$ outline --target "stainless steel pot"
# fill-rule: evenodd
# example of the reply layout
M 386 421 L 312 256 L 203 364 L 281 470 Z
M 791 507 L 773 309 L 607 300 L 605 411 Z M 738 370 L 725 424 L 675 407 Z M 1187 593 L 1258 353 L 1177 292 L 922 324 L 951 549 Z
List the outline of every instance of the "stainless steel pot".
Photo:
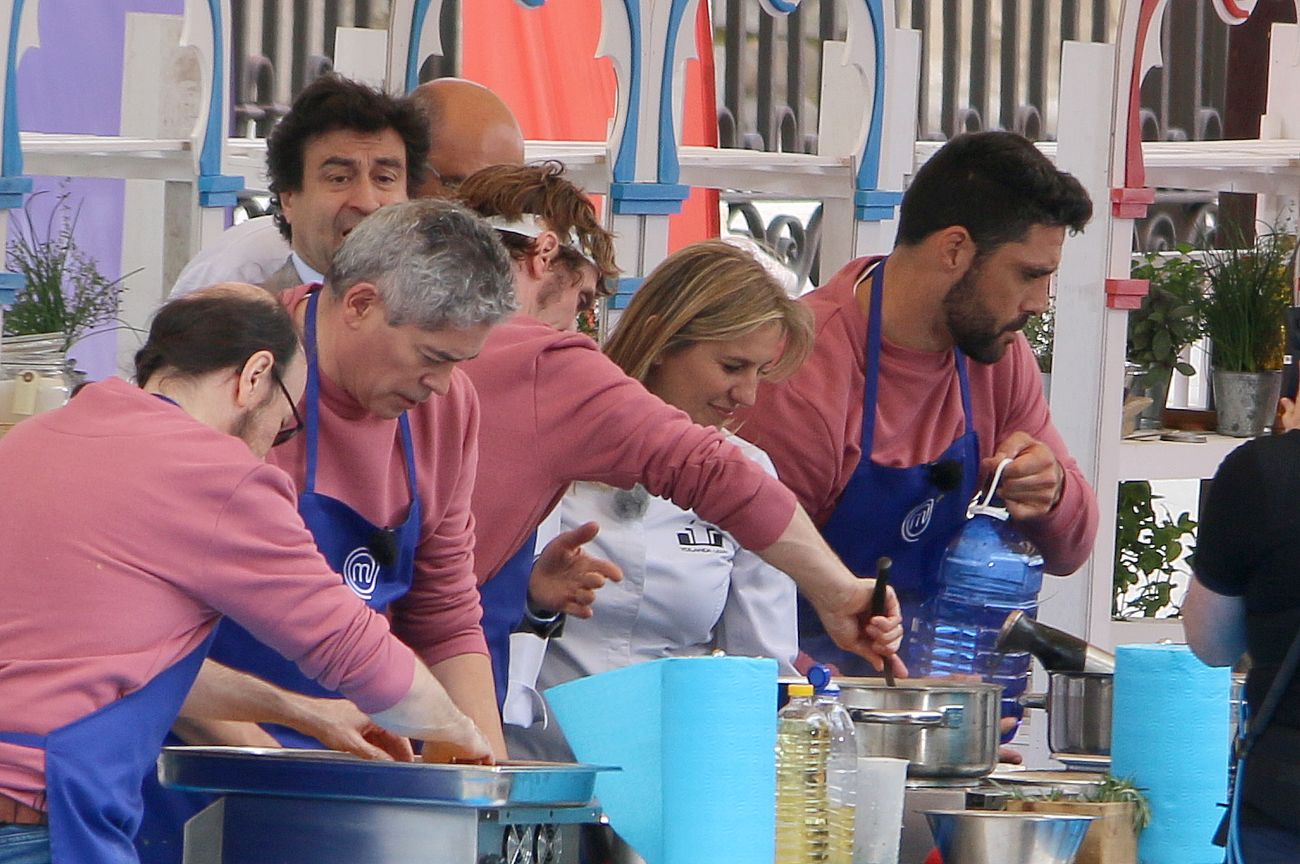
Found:
M 861 678 L 840 678 L 841 700 L 854 720 L 860 756 L 887 756 L 908 759 L 908 776 L 927 778 L 980 778 L 992 772 L 998 762 L 1000 685 L 946 679 L 907 679 L 890 688 L 879 679 Z
M 1111 737 L 1111 716 L 1113 689 L 1113 675 L 1109 673 L 1085 672 L 1050 672 L 1047 694 L 1027 694 L 1019 700 L 1027 708 L 1046 708 L 1048 715 L 1048 743 L 1053 754 L 1103 757 L 1110 755 Z

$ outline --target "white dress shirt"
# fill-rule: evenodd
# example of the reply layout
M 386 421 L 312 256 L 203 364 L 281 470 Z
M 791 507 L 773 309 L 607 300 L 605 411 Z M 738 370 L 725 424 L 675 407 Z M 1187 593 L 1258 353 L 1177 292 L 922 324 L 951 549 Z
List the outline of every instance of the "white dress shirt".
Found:
M 249 219 L 228 229 L 201 250 L 182 270 L 168 297 L 179 297 L 204 287 L 223 282 L 238 282 L 259 285 L 284 265 L 291 252 L 290 246 L 280 233 L 271 216 L 263 216 Z

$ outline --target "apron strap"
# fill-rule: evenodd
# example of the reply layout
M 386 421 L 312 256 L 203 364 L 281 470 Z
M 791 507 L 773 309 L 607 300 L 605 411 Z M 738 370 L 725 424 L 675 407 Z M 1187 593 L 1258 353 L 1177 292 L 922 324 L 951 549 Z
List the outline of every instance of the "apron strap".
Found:
M 11 732 L 0 731 L 0 742 L 38 749 L 44 749 L 46 742 L 46 736 L 33 733 Z
M 407 412 L 403 412 L 399 418 L 399 425 L 401 432 L 405 468 L 412 505 L 416 502 L 417 494 L 415 459 L 413 449 L 413 439 Z
M 873 451 L 876 410 L 878 394 L 879 361 L 882 342 L 881 324 L 886 257 L 877 262 L 871 277 L 872 283 L 865 376 L 865 389 L 863 407 L 863 421 L 861 441 L 862 459 L 869 460 Z M 958 374 L 960 395 L 966 433 L 973 430 L 973 417 L 966 357 L 960 348 L 954 346 L 954 362 Z
M 863 421 L 861 441 L 862 459 L 869 461 L 873 451 L 878 385 L 879 360 L 881 348 L 881 315 L 885 265 L 888 259 L 883 257 L 877 262 L 872 276 L 867 351 L 865 373 L 865 389 L 863 407 Z
M 305 407 L 304 429 L 306 444 L 306 460 L 303 492 L 314 492 L 317 468 L 318 446 L 320 381 L 317 357 L 316 319 L 318 298 L 322 289 L 318 286 L 310 291 L 304 325 L 304 347 L 308 369 L 307 383 L 304 397 Z M 412 501 L 417 496 L 416 475 L 413 442 L 408 415 L 404 411 L 399 418 L 407 482 Z
M 307 382 L 304 396 L 305 408 L 305 424 L 306 460 L 304 483 L 304 492 L 314 492 L 317 466 L 317 435 L 319 423 L 319 399 L 320 387 L 316 345 L 316 324 L 317 306 L 320 290 L 319 286 L 310 290 L 304 325 L 304 347 L 307 363 Z

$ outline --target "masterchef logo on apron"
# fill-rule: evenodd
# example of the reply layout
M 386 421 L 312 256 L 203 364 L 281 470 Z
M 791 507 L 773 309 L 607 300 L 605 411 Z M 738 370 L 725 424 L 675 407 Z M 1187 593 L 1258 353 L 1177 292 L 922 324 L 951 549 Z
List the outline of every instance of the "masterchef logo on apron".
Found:
M 928 498 L 927 500 L 913 508 L 904 518 L 901 525 L 901 536 L 907 542 L 916 542 L 927 529 L 931 521 L 937 498 Z
M 350 552 L 345 560 L 342 572 L 344 582 L 364 601 L 373 598 L 378 582 L 380 567 L 370 550 L 363 545 Z

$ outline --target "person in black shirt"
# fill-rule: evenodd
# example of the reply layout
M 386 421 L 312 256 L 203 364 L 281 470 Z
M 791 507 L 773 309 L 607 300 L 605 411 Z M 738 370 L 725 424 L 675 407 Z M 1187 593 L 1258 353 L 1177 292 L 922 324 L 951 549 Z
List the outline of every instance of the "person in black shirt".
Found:
M 1203 662 L 1213 666 L 1233 665 L 1247 652 L 1253 661 L 1246 685 L 1246 698 L 1252 716 L 1257 715 L 1290 645 L 1300 631 L 1300 561 L 1296 540 L 1300 535 L 1300 431 L 1250 441 L 1234 451 L 1221 463 L 1204 503 L 1193 564 L 1194 577 L 1182 609 L 1188 645 Z M 1268 864 L 1300 861 L 1300 683 L 1289 681 L 1273 716 L 1245 763 L 1246 769 L 1238 790 L 1242 797 L 1239 823 L 1242 850 L 1246 864 Z

